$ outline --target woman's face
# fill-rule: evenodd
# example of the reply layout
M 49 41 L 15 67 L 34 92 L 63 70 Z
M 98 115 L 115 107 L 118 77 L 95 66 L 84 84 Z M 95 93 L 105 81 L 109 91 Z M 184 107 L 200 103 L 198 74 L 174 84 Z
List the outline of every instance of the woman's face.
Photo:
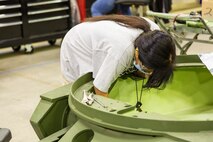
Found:
M 138 70 L 138 74 L 142 74 L 139 76 L 144 76 L 142 77 L 148 78 L 153 72 L 153 70 L 148 68 L 144 65 L 143 64 L 139 59 L 138 64 L 134 63 L 134 65 Z
M 139 55 L 139 51 L 137 47 L 135 50 L 135 57 L 134 66 L 138 69 L 139 73 L 140 71 L 142 75 L 143 73 L 143 76 L 147 78 L 148 77 L 153 73 L 153 70 L 145 66 L 141 60 L 140 62 Z
M 153 70 L 149 68 L 144 65 L 143 64 L 140 60 L 139 63 L 139 64 L 141 68 L 142 71 L 143 69 L 144 74 L 151 75 L 153 71 Z

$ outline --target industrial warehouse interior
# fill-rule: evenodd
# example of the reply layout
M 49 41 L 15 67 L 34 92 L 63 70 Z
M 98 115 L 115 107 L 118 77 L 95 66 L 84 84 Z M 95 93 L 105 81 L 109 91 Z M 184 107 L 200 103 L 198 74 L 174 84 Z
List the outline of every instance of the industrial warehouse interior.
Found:
M 49 37 L 45 37 L 44 40 L 39 38 L 34 40 L 33 39 L 31 44 L 29 41 L 25 40 L 31 49 L 21 44 L 19 51 L 15 51 L 11 46 L 1 46 L 2 40 L 0 37 L 0 108 L 0 128 L 6 128 L 11 132 L 11 137 L 8 141 L 13 142 L 35 142 L 42 141 L 41 137 L 39 137 L 36 131 L 31 124 L 30 120 L 36 108 L 41 100 L 41 95 L 65 85 L 66 83 L 61 72 L 60 55 L 61 44 L 65 33 L 56 35 L 50 35 Z M 197 0 L 191 0 L 187 2 L 182 0 L 173 0 L 173 9 L 170 13 L 176 14 L 187 13 L 191 11 L 197 11 L 201 10 L 201 6 Z M 212 43 L 207 43 L 193 42 L 187 52 L 187 55 L 197 55 L 203 53 L 213 53 L 213 48 Z M 209 41 L 209 35 L 199 35 L 199 39 L 206 41 Z M 0 22 L 4 22 L 6 21 L 1 20 L 2 9 L 1 5 L 4 5 L 4 0 L 0 1 Z M 47 34 L 45 33 L 40 33 L 32 26 L 30 29 L 28 25 L 29 30 L 33 30 L 32 34 Z M 192 38 L 194 35 L 190 32 L 183 36 Z M 0 130 L 0 139 L 5 138 L 6 140 L 1 142 L 7 142 L 7 138 L 2 135 Z M 180 49 L 176 48 L 177 55 L 181 54 Z M 213 130 L 212 125 L 208 126 L 212 128 L 210 132 L 208 131 L 209 135 L 211 135 Z M 52 24 L 63 24 L 64 21 L 60 21 Z M 2 28 L 0 23 L 0 35 L 5 34 L 1 32 Z M 54 44 L 50 43 L 51 39 L 55 39 Z M 146 16 L 153 21 L 154 21 L 153 17 Z M 187 41 L 183 41 L 180 45 L 184 45 Z M 64 0 L 51 0 L 57 2 Z M 39 30 L 45 31 L 44 27 Z M 116 141 L 120 142 L 118 138 L 113 141 Z M 79 140 L 79 142 L 83 142 L 86 140 Z M 44 141 L 51 141 L 46 138 Z M 52 29 L 57 29 L 54 25 Z M 55 125 L 50 123 L 46 125 Z M 66 141 L 65 138 L 60 141 Z M 62 25 L 59 29 L 63 29 Z M 48 24 L 43 25 L 48 27 Z M 8 34 L 13 36 L 13 33 Z M 34 6 L 32 4 L 28 6 Z M 67 29 L 70 26 L 66 26 Z M 18 41 L 14 42 L 18 44 Z M 134 141 L 130 139 L 128 141 Z M 64 30 L 67 32 L 68 29 Z M 9 43 L 4 45 L 9 45 Z M 78 140 L 73 141 L 78 142 Z M 30 50 L 30 52 L 26 51 Z M 213 8 L 213 1 L 212 6 Z

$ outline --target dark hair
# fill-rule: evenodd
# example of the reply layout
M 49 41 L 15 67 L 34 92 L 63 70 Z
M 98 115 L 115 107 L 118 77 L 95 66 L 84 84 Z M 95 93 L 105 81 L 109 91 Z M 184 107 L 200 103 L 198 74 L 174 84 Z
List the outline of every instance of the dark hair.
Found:
M 147 82 L 144 86 L 147 88 L 160 88 L 160 87 L 164 88 L 167 82 L 172 78 L 173 74 L 173 70 L 176 56 L 175 45 L 172 38 L 169 35 L 164 32 L 155 30 L 156 31 L 151 31 L 150 28 L 150 24 L 144 19 L 136 16 L 118 15 L 106 15 L 104 16 L 99 16 L 86 19 L 86 22 L 92 22 L 104 20 L 109 20 L 114 21 L 119 23 L 117 24 L 123 23 L 122 26 L 126 26 L 126 27 L 142 29 L 143 33 L 139 35 L 135 41 L 134 45 L 139 49 L 139 58 L 146 67 L 153 69 L 153 73 L 152 74 L 149 78 Z
M 154 30 L 156 31 L 145 32 L 138 36 L 136 40 L 135 41 L 135 48 L 138 48 L 139 52 L 139 58 L 143 65 L 149 68 L 153 69 L 153 73 L 152 73 L 144 87 L 151 88 L 160 88 L 160 87 L 164 88 L 166 84 L 173 76 L 173 71 L 176 55 L 175 45 L 173 40 L 170 35 L 162 31 Z
M 99 16 L 88 18 L 84 21 L 87 22 L 93 22 L 97 21 L 108 20 L 120 23 L 124 23 L 121 25 L 129 27 L 134 28 L 142 29 L 145 33 L 146 32 L 150 31 L 150 24 L 144 19 L 136 16 L 120 15 L 105 15 L 103 16 Z M 126 25 L 123 25 L 124 24 Z

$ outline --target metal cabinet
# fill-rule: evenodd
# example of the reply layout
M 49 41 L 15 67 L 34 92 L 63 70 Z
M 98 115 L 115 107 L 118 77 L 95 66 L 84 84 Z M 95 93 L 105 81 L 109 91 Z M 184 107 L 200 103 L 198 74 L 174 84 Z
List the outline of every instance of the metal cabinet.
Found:
M 0 0 L 0 47 L 9 45 L 12 41 L 18 41 L 22 39 L 22 29 L 23 25 L 22 18 L 21 5 L 19 1 L 20 0 L 7 1 L 9 0 Z M 6 44 L 7 43 L 9 44 Z
M 6 0 L 0 0 L 0 48 L 7 47 L 18 46 L 23 44 L 27 44 L 40 41 L 48 40 L 48 41 L 63 37 L 66 33 L 71 27 L 70 6 L 70 0 L 10 0 L 12 1 Z

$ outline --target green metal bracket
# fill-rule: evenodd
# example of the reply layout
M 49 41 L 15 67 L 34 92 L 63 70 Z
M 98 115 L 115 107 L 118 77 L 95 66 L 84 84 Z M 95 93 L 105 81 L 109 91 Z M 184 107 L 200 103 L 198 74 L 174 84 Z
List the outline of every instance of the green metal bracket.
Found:
M 68 100 L 67 100 L 69 95 L 70 89 L 71 84 L 67 84 L 69 85 L 66 85 L 41 95 L 41 99 L 30 120 L 31 124 L 39 138 L 42 139 L 67 126 L 68 124 L 67 125 L 68 119 L 67 121 L 69 114 L 70 116 L 70 109 L 68 105 Z

